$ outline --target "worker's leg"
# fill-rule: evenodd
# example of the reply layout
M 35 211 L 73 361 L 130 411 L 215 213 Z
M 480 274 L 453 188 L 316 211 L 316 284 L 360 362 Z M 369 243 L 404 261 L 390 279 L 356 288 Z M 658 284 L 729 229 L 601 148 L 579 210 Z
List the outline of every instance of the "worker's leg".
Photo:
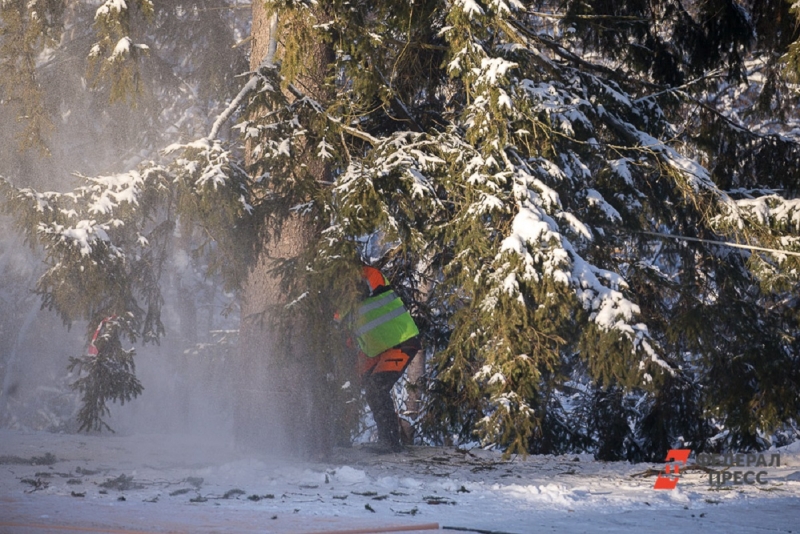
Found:
M 415 337 L 405 342 L 396 348 L 387 351 L 375 357 L 375 364 L 367 372 L 363 382 L 367 402 L 372 412 L 377 428 L 380 442 L 395 451 L 403 450 L 400 438 L 400 421 L 395 409 L 394 402 L 391 395 L 391 389 L 398 380 L 409 363 L 420 349 L 419 339 Z
M 379 442 L 394 450 L 401 449 L 399 429 L 399 422 L 390 390 L 402 374 L 398 372 L 380 372 L 367 376 L 364 383 L 367 402 L 372 412 L 377 427 Z

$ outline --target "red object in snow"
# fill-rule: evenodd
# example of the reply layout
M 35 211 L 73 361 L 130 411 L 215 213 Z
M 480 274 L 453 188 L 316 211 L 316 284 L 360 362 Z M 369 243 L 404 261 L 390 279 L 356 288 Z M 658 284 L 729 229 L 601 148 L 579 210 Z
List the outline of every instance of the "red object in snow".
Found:
M 104 325 L 108 322 L 116 319 L 117 318 L 116 314 L 103 319 L 98 326 L 94 333 L 91 341 L 87 351 L 89 356 L 97 356 L 99 352 L 95 344 L 95 342 L 101 331 Z

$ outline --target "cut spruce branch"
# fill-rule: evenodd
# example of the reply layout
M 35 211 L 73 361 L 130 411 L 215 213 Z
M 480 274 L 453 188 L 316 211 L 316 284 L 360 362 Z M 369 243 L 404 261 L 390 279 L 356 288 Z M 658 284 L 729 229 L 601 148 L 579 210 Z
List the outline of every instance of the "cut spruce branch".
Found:
M 697 464 L 691 464 L 680 468 L 681 472 L 696 471 L 701 471 L 705 473 L 719 473 L 727 470 L 727 468 L 720 470 L 715 470 L 705 466 L 701 466 Z M 644 471 L 631 474 L 630 478 L 645 478 L 660 475 L 665 471 L 663 469 L 649 468 Z

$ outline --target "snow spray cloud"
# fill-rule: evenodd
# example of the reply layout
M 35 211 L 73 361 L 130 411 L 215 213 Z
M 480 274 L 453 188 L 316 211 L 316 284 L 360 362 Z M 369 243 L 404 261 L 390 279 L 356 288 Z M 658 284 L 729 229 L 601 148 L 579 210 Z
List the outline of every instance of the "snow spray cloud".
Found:
M 74 415 L 77 408 L 77 396 L 71 391 L 66 374 L 66 358 L 79 352 L 82 341 L 79 328 L 68 331 L 54 314 L 42 309 L 40 298 L 32 290 L 42 269 L 42 262 L 15 233 L 9 219 L 0 218 L 0 309 L 0 427 L 16 429 L 69 431 L 73 429 Z

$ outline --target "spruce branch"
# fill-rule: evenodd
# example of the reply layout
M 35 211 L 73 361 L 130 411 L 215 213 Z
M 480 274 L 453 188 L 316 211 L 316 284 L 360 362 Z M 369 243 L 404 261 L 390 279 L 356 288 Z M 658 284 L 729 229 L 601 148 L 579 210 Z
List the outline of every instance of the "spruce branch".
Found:
M 119 402 L 122 406 L 126 402 L 138 397 L 143 391 L 143 387 L 135 375 L 134 349 L 124 350 L 120 342 L 119 331 L 121 327 L 118 319 L 101 324 L 100 336 L 92 342 L 97 350 L 97 354 L 78 357 L 70 357 L 68 371 L 76 371 L 80 377 L 72 384 L 72 388 L 80 392 L 82 406 L 78 413 L 79 431 L 88 431 L 113 430 L 104 419 L 110 414 L 108 402 Z
M 648 87 L 661 89 L 662 87 L 639 78 L 623 77 L 619 71 L 605 66 L 590 62 L 570 51 L 560 44 L 529 28 L 519 20 L 508 19 L 500 22 L 501 27 L 518 43 L 526 47 L 530 44 L 528 39 L 543 45 L 552 51 L 558 56 L 586 71 L 594 71 L 609 79 L 622 80 Z
M 223 112 L 219 114 L 213 124 L 206 139 L 212 140 L 216 139 L 223 124 L 227 122 L 237 111 L 242 105 L 246 98 L 257 89 L 260 81 L 259 77 L 252 75 L 236 96 L 231 101 Z

